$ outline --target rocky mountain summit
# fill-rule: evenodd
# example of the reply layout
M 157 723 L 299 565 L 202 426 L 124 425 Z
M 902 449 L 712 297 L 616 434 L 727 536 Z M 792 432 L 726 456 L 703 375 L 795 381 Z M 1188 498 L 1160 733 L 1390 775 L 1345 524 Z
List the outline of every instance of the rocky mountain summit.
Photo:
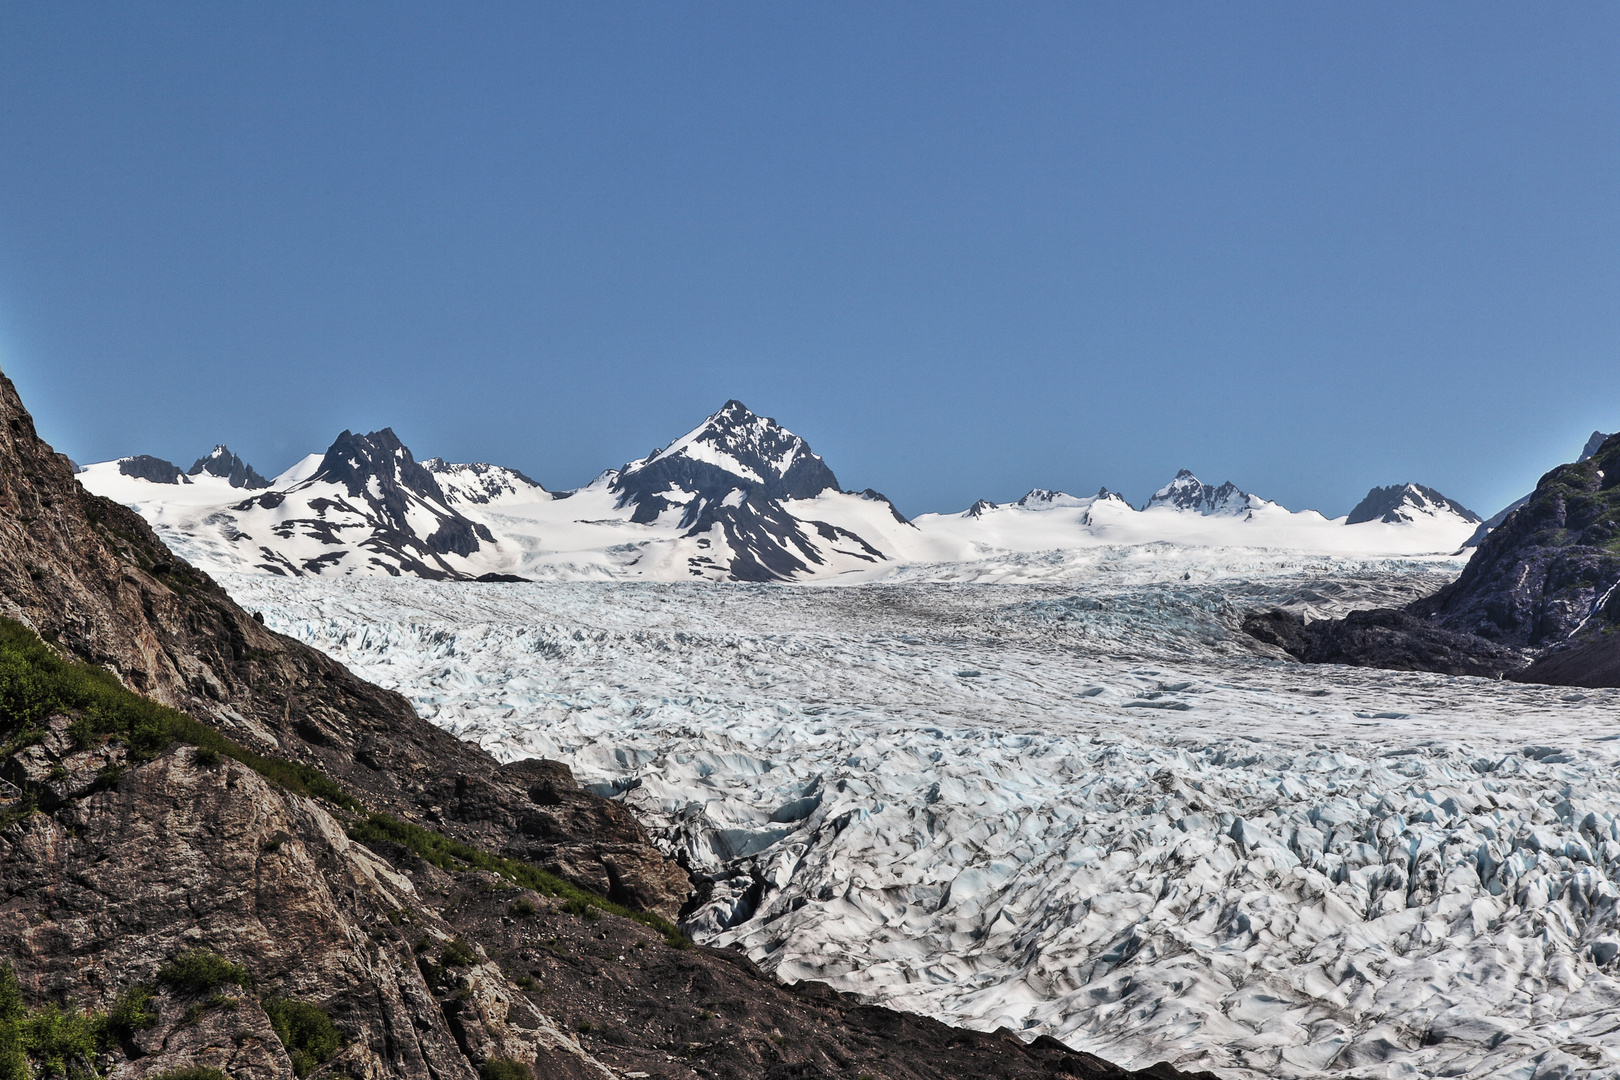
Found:
M 1010 1034 L 969 1032 L 870 1006 L 815 986 L 779 987 L 734 954 L 690 946 L 669 921 L 691 889 L 685 872 L 662 857 L 623 806 L 580 790 L 564 766 L 533 760 L 504 765 L 419 719 L 402 698 L 361 681 L 322 654 L 273 633 L 162 544 L 139 514 L 80 488 L 67 461 L 40 441 L 10 382 L 0 376 L 0 792 L 0 1064 L 9 1076 L 106 1075 L 124 1080 L 326 1077 L 515 1080 L 596 1077 L 1175 1077 L 1167 1066 L 1132 1074 L 1046 1038 L 1027 1045 Z M 403 514 L 436 500 L 402 447 L 378 433 L 334 444 L 321 483 Z
M 246 463 L 224 445 L 220 443 L 209 454 L 199 458 L 187 472 L 187 476 L 197 476 L 205 473 L 226 480 L 232 488 L 261 489 L 271 487 L 270 481 L 261 476 L 252 466 Z
M 1433 489 L 1422 485 L 1408 483 L 1383 487 L 1375 487 L 1351 510 L 1346 520 L 1347 525 L 1377 520 L 1389 523 L 1414 522 L 1421 516 L 1435 517 L 1446 513 L 1469 523 L 1476 523 L 1481 520 L 1478 515 Z
M 250 536 L 248 530 L 268 532 L 283 541 L 299 538 L 304 545 L 260 544 L 266 567 L 282 572 L 307 572 L 326 564 L 347 566 L 368 561 L 432 580 L 472 576 L 445 557 L 467 558 L 495 540 L 486 524 L 472 521 L 453 508 L 433 472 L 419 464 L 390 427 L 363 435 L 344 430 L 327 450 L 314 474 L 283 491 L 271 491 L 246 500 L 232 508 L 243 516 L 236 527 L 238 536 Z
M 1304 624 L 1283 612 L 1250 618 L 1244 628 L 1302 659 L 1475 674 L 1585 686 L 1620 686 L 1620 483 L 1620 436 L 1609 436 L 1589 456 L 1546 473 L 1526 501 L 1487 536 L 1455 582 L 1395 613 L 1378 614 L 1379 633 L 1347 636 L 1348 620 Z M 1374 613 L 1359 613 L 1351 617 L 1365 622 Z
M 1204 484 L 1190 470 L 1180 469 L 1172 481 L 1151 496 L 1143 509 L 1166 507 L 1206 515 L 1242 516 L 1259 506 L 1268 505 L 1266 501 L 1244 492 L 1228 481 L 1217 487 Z
M 729 555 L 728 572 L 734 581 L 766 581 L 791 579 L 826 561 L 824 547 L 831 545 L 842 554 L 874 564 L 887 558 L 883 552 L 850 529 L 818 518 L 803 519 L 786 504 L 842 491 L 832 471 L 806 441 L 733 398 L 688 434 L 617 471 L 608 485 L 620 509 L 631 509 L 630 521 L 643 525 L 678 517 L 678 527 L 687 538 L 705 537 Z M 868 491 L 861 497 L 887 502 L 879 493 Z

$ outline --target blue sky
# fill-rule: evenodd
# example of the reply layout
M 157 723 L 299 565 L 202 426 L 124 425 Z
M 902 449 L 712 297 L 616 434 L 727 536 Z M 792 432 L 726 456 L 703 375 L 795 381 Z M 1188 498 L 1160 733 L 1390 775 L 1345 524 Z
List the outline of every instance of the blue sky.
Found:
M 393 426 L 420 455 L 513 464 L 553 487 L 572 487 L 677 435 L 732 396 L 804 434 L 849 487 L 878 487 L 910 514 L 1014 497 L 1036 484 L 1087 493 L 1104 484 L 1139 501 L 1182 466 L 1295 506 L 1342 514 L 1372 485 L 1416 479 L 1489 514 L 1576 451 L 1592 429 L 1620 426 L 1620 7 L 1612 4 L 1085 4 L 75 5 L 12 3 L 0 8 L 0 359 L 52 442 L 81 461 L 145 451 L 186 463 L 222 439 L 269 474 L 349 428 Z

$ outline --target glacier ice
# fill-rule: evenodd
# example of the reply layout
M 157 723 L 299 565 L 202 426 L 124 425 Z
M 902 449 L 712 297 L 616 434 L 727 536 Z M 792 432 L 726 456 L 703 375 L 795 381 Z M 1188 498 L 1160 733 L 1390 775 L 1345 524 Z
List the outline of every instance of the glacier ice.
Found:
M 1276 604 L 1318 615 L 1407 600 L 1450 579 L 1461 563 L 1142 545 L 955 568 L 901 570 L 887 583 L 841 587 L 633 582 L 481 585 L 410 580 L 225 577 L 226 587 L 274 628 L 326 650 L 363 676 L 403 692 L 428 719 L 506 759 L 539 754 L 568 761 L 583 781 L 624 800 L 707 884 L 688 925 L 707 943 L 739 947 L 782 979 L 820 979 L 884 1003 L 970 1026 L 1048 1035 L 1128 1065 L 1164 1060 L 1234 1076 L 1620 1076 L 1620 928 L 1615 917 L 1620 865 L 1620 694 L 1288 662 L 1236 633 L 1241 611 Z

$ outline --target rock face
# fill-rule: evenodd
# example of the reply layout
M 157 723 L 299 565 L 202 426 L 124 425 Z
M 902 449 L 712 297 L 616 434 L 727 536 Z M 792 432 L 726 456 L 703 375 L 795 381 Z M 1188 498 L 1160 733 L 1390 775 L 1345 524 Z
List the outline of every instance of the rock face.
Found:
M 1478 515 L 1433 489 L 1417 484 L 1407 484 L 1372 488 L 1364 499 L 1353 508 L 1346 520 L 1346 525 L 1372 521 L 1396 523 L 1417 521 L 1420 515 L 1432 517 L 1447 514 L 1475 524 L 1481 520 Z
M 1620 604 L 1612 604 L 1620 576 L 1620 438 L 1609 437 L 1590 458 L 1556 468 L 1542 477 L 1529 501 L 1485 539 L 1457 581 L 1412 609 L 1438 625 L 1506 644 L 1542 649 L 1620 625 Z
M 1457 581 L 1397 612 L 1363 612 L 1339 623 L 1318 623 L 1289 632 L 1275 616 L 1249 619 L 1244 629 L 1304 660 L 1506 676 L 1521 680 L 1587 686 L 1620 686 L 1620 451 L 1620 436 L 1610 436 L 1589 456 L 1546 473 L 1526 501 L 1485 538 Z
M 1533 495 L 1526 495 L 1516 500 L 1490 518 L 1483 521 L 1475 532 L 1464 544 L 1465 548 L 1477 547 L 1489 533 L 1502 524 L 1511 513 L 1529 502 Z M 1611 436 L 1595 430 L 1584 445 L 1577 462 L 1584 461 L 1593 456 L 1602 445 Z
M 232 488 L 261 489 L 271 486 L 269 481 L 222 444 L 214 447 L 210 454 L 198 459 L 186 474 L 190 476 L 196 476 L 204 473 L 227 480 Z
M 1352 612 L 1343 619 L 1307 623 L 1291 612 L 1275 611 L 1247 615 L 1242 625 L 1244 632 L 1307 663 L 1324 663 L 1499 678 L 1524 666 L 1522 653 L 1470 635 L 1438 628 L 1405 611 L 1385 609 Z
M 666 944 L 647 925 L 571 902 L 566 906 L 453 860 L 428 861 L 417 848 L 367 837 L 357 804 L 486 852 L 523 860 L 642 911 L 673 913 L 690 890 L 686 874 L 662 857 L 623 806 L 579 790 L 564 766 L 534 761 L 505 765 L 421 721 L 398 696 L 362 682 L 321 654 L 267 631 L 205 575 L 173 557 L 135 513 L 83 491 L 65 460 L 40 441 L 10 382 L 0 375 L 0 611 L 33 627 L 70 657 L 111 668 L 129 686 L 200 718 L 251 751 L 320 769 L 347 794 L 332 801 L 291 793 L 238 761 L 178 744 L 133 762 L 118 741 L 82 743 L 67 715 L 0 755 L 0 953 L 17 971 L 27 1006 L 69 1001 L 105 1011 L 140 984 L 153 987 L 147 1021 L 127 1027 L 94 1067 L 122 1080 L 201 1066 L 256 1080 L 293 1078 L 293 1061 L 277 1036 L 266 1005 L 285 998 L 322 1011 L 335 1023 L 341 1046 L 309 1076 L 473 1080 L 476 1076 L 587 1077 L 830 1077 L 865 1071 L 892 1077 L 1122 1077 L 1133 1075 L 1049 1041 L 1027 1047 L 1011 1035 L 957 1032 L 808 987 L 781 988 L 724 952 Z M 158 981 L 165 962 L 200 947 L 246 967 L 252 985 L 211 992 Z
M 120 474 L 146 480 L 153 483 L 176 485 L 190 483 L 185 474 L 173 463 L 150 455 L 138 455 L 122 459 L 118 463 Z M 70 470 L 74 466 L 69 462 Z

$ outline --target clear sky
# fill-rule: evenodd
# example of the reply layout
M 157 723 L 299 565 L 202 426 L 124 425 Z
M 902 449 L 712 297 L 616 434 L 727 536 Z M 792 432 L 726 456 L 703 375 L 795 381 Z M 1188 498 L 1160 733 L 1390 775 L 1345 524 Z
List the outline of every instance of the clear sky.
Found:
M 953 509 L 1047 485 L 1087 494 L 1103 483 L 1139 502 L 1181 466 L 1291 505 L 1343 514 L 1371 485 L 1418 480 L 1489 514 L 1576 451 L 1592 429 L 1620 430 L 1620 4 L 1001 3 L 29 4 L 0 5 L 0 359 L 54 445 L 82 462 L 147 451 L 185 464 L 223 440 L 269 475 L 348 428 L 394 427 L 418 455 L 507 463 L 562 489 L 663 444 L 733 396 L 807 437 L 848 487 L 885 490 L 906 513 Z

